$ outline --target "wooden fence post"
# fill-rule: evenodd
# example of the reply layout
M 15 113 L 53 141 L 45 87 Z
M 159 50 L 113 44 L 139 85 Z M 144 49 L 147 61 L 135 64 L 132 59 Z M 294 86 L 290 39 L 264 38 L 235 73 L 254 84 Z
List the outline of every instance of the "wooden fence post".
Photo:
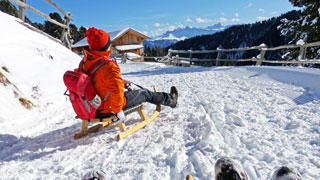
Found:
M 123 53 L 121 57 L 121 64 L 125 64 L 127 60 L 128 56 L 127 58 L 127 53 Z
M 172 56 L 171 49 L 168 50 L 168 54 L 169 62 L 168 60 L 170 66 L 172 62 Z
M 189 57 L 190 59 L 189 64 L 192 65 L 192 47 L 189 51 Z
M 221 54 L 220 50 L 217 54 L 216 62 L 216 66 L 219 66 L 220 65 L 220 61 L 219 61 L 221 58 Z
M 260 53 L 256 63 L 256 66 L 260 66 L 262 64 L 263 60 L 265 60 L 265 57 L 264 59 L 267 50 L 267 45 L 263 44 L 265 45 L 261 46 L 260 51 Z
M 65 28 L 63 30 L 61 38 L 62 43 L 69 49 L 71 49 L 71 43 L 72 45 L 71 38 L 72 38 L 70 32 L 70 26 L 69 26 L 71 19 L 71 15 L 69 12 L 67 17 L 66 15 L 65 18 Z
M 305 46 L 301 46 L 299 52 L 298 61 L 306 59 L 306 55 L 307 49 Z M 305 64 L 301 62 L 301 63 L 298 64 L 298 66 L 302 66 Z
M 222 48 L 221 44 L 217 49 L 218 51 L 216 61 L 216 66 L 219 66 L 220 65 L 220 61 L 219 60 L 221 59 L 221 55 L 222 51 L 220 51 Z
M 19 19 L 21 19 L 24 23 L 25 21 L 25 8 L 19 5 L 19 9 L 18 13 Z M 27 1 L 25 0 L 19 0 L 24 3 Z

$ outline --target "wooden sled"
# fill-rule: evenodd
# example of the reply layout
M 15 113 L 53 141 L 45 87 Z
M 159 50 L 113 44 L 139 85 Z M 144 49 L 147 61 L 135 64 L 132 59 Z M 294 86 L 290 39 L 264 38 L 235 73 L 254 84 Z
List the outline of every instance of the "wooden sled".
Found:
M 97 118 L 89 119 L 81 119 L 82 121 L 82 128 L 80 133 L 75 134 L 74 139 L 78 139 L 90 133 L 96 132 L 98 130 L 103 127 L 106 127 L 114 123 L 118 123 L 117 124 L 121 131 L 122 132 L 117 135 L 118 140 L 122 139 L 131 134 L 144 127 L 156 118 L 159 114 L 161 110 L 161 105 L 156 105 L 156 109 L 154 113 L 150 116 L 148 118 L 144 112 L 144 106 L 145 102 L 131 108 L 127 109 L 124 110 L 124 114 L 126 115 L 130 114 L 134 112 L 138 112 L 141 118 L 141 122 L 132 127 L 128 129 L 126 128 L 125 123 L 126 122 L 121 122 L 121 123 L 113 122 L 117 119 L 116 115 L 112 114 L 100 114 L 95 117 Z M 96 125 L 89 128 L 88 127 L 88 126 L 90 122 L 96 122 L 100 123 Z M 157 90 L 155 86 L 154 89 L 156 93 L 158 91 Z

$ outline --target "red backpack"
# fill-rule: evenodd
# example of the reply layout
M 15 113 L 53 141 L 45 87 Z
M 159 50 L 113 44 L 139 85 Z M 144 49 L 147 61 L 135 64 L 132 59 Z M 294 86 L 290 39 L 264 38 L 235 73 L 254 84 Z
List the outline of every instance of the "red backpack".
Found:
M 71 101 L 74 110 L 78 117 L 82 119 L 91 119 L 96 117 L 97 111 L 102 103 L 101 99 L 94 88 L 91 81 L 91 76 L 107 61 L 112 61 L 110 60 L 99 60 L 92 65 L 89 69 L 87 73 L 83 73 L 83 62 L 82 60 L 79 66 L 79 72 L 69 71 L 65 72 L 63 79 L 68 91 L 69 91 L 69 98 Z

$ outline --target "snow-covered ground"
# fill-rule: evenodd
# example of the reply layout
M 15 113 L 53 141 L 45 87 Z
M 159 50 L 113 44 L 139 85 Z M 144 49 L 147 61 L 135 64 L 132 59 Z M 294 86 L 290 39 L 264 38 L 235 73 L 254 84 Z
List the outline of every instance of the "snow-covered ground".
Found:
M 76 118 L 70 103 L 63 95 L 65 89 L 62 78 L 64 72 L 77 66 L 80 58 L 56 42 L 22 25 L 19 20 L 0 12 L 0 72 L 12 83 L 0 84 L 0 179 L 79 179 L 86 173 L 95 169 L 100 169 L 107 173 L 108 177 L 115 180 L 142 179 L 184 179 L 187 174 L 191 174 L 197 179 L 214 179 L 214 164 L 217 159 L 224 156 L 232 157 L 243 165 L 251 180 L 269 179 L 276 168 L 283 165 L 292 166 L 300 172 L 305 180 L 316 180 L 320 178 L 320 69 L 285 67 L 214 67 L 210 68 L 200 67 L 175 67 L 154 63 L 131 62 L 120 65 L 123 77 L 147 88 L 157 85 L 159 91 L 169 91 L 171 85 L 176 85 L 179 90 L 179 106 L 174 109 L 164 106 L 158 118 L 146 127 L 120 141 L 114 140 L 119 131 L 118 127 L 106 128 L 78 140 L 73 140 L 73 135 L 80 130 L 81 122 Z M 33 107 L 30 111 L 21 106 L 18 100 L 21 96 L 33 102 Z M 138 113 L 127 116 L 129 125 L 139 120 Z M 156 106 L 147 103 L 146 110 L 150 114 Z M 0 81 L 5 78 L 0 76 Z

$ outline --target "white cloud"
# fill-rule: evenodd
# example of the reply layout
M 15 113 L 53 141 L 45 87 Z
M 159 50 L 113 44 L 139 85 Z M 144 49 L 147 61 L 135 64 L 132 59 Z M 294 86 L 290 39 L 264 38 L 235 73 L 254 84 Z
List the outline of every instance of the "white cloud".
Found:
M 274 11 L 270 13 L 273 15 L 275 15 L 279 13 L 275 11 Z
M 257 17 L 256 18 L 256 19 L 261 20 L 266 20 L 268 18 L 266 17 L 259 16 Z
M 171 31 L 177 28 L 178 27 L 170 25 L 168 26 L 163 28 L 159 28 L 155 30 L 149 31 L 147 34 L 149 35 L 147 36 L 154 37 L 158 36 L 168 31 Z
M 248 8 L 252 6 L 254 4 L 250 3 L 246 6 L 244 7 L 247 8 Z
M 189 18 L 188 18 L 184 21 L 187 22 L 191 22 L 193 21 Z
M 197 19 L 196 17 L 196 22 L 201 23 L 208 23 L 209 21 L 210 20 L 200 18 L 199 16 Z
M 166 32 L 167 30 L 168 29 L 160 28 L 155 30 L 149 31 L 148 35 L 152 36 L 150 37 L 155 37 L 160 35 Z
M 155 22 L 154 27 L 160 27 L 162 25 L 160 23 L 156 23 Z
M 223 22 L 227 22 L 229 20 L 226 18 L 220 18 L 220 21 Z
M 239 13 L 235 13 L 235 17 L 239 17 Z
M 185 26 L 183 24 L 179 24 L 178 27 L 179 28 L 183 28 Z
M 263 12 L 265 12 L 265 10 L 261 8 L 259 8 L 258 11 Z
M 173 25 L 169 26 L 166 28 L 170 31 L 171 31 L 177 28 L 176 26 L 171 26 Z
M 151 37 L 156 37 L 163 34 L 168 31 L 172 31 L 178 28 L 182 28 L 185 26 L 182 24 L 178 24 L 177 26 L 173 25 L 165 24 L 161 24 L 161 26 L 160 26 L 161 28 L 158 28 L 154 30 L 148 31 L 147 33 L 143 32 L 147 35 Z
M 237 18 L 234 18 L 230 21 L 235 22 L 239 22 L 241 20 Z

